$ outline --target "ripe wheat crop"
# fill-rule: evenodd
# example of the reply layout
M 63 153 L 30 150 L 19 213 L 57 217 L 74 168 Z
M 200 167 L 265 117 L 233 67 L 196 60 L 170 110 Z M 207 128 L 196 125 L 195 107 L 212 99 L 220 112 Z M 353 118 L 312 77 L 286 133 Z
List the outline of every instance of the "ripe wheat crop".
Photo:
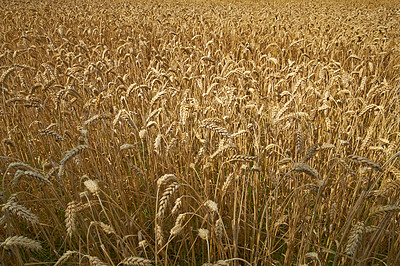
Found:
M 327 0 L 305 1 L 230 1 L 226 0 L 194 1 L 73 0 L 58 1 L 0 1 L 0 264 L 115 265 L 400 265 L 400 3 L 396 1 L 339 1 Z

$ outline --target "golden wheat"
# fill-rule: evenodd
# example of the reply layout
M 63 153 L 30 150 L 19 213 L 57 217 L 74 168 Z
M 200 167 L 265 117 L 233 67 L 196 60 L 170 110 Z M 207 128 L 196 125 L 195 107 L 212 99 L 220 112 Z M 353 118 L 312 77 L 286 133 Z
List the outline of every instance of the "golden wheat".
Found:
M 67 1 L 34 0 L 15 3 L 8 1 L 0 2 L 0 153 L 1 192 L 0 233 L 3 252 L 2 263 L 8 265 L 38 264 L 145 265 L 299 265 L 400 264 L 398 219 L 400 178 L 398 105 L 400 92 L 399 1 L 291 1 L 290 5 L 284 1 L 158 1 Z

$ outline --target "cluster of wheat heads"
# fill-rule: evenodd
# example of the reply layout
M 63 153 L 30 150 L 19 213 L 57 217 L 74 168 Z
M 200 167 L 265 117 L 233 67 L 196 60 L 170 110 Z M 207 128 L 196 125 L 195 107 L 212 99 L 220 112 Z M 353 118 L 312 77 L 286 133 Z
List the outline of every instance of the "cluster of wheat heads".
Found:
M 311 264 L 336 265 L 385 263 L 394 265 L 400 263 L 399 211 L 400 173 L 399 151 L 400 141 L 399 31 L 399 6 L 395 3 L 336 3 L 315 1 L 304 3 L 200 2 L 151 3 L 132 1 L 1 1 L 0 6 L 0 178 L 1 183 L 0 248 L 2 264 L 38 263 L 112 265 L 273 265 Z

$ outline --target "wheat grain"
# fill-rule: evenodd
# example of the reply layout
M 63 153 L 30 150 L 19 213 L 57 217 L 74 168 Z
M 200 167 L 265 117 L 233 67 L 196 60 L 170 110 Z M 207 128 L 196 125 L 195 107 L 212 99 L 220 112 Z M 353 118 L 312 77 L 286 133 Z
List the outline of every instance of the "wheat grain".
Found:
M 211 124 L 221 124 L 224 122 L 218 117 L 210 117 L 212 118 L 207 118 L 202 120 L 201 123 L 202 125 Z
M 146 129 L 142 129 L 139 131 L 139 135 L 140 139 L 144 140 L 146 138 L 148 134 L 147 130 Z
M 135 123 L 133 121 L 129 116 L 128 114 L 122 114 L 121 116 L 128 124 L 132 129 L 137 129 L 137 127 Z
M 158 154 L 160 154 L 160 147 L 161 149 L 160 145 L 161 147 L 162 134 L 158 134 L 154 142 L 154 151 Z
M 39 222 L 39 218 L 29 210 L 23 206 L 21 205 L 20 205 L 12 200 L 13 201 L 8 201 L 4 206 L 3 204 L 2 211 L 4 212 L 8 212 L 23 219 L 32 224 L 38 224 Z
M 218 213 L 218 207 L 217 203 L 211 200 L 207 200 L 204 204 L 204 206 L 205 206 L 212 212 Z
M 382 215 L 387 213 L 398 212 L 400 211 L 400 206 L 390 205 L 386 205 L 384 206 L 377 206 L 370 209 L 369 216 L 377 216 Z
M 278 124 L 287 120 L 294 119 L 299 119 L 305 116 L 306 120 L 310 120 L 310 115 L 304 112 L 295 112 L 297 113 L 292 113 L 275 120 L 274 123 L 274 125 L 278 125 Z
M 215 232 L 216 236 L 219 241 L 222 241 L 224 234 L 224 226 L 222 218 L 219 218 L 215 223 Z
M 227 161 L 230 162 L 252 162 L 256 160 L 258 158 L 255 156 L 253 156 L 245 154 L 240 154 L 242 155 L 234 155 L 228 158 Z
M 175 200 L 175 203 L 171 211 L 172 216 L 173 215 L 176 215 L 181 207 L 182 205 L 182 200 L 183 196 L 180 197 Z
M 201 125 L 200 128 L 205 128 L 214 132 L 221 136 L 226 138 L 229 137 L 229 133 L 228 133 L 227 129 L 218 126 L 212 123 L 208 123 L 208 124 Z
M 43 183 L 52 188 L 53 187 L 51 182 L 45 177 L 36 171 L 25 171 L 17 170 L 15 174 L 13 179 L 12 186 L 15 187 L 19 182 L 21 177 L 24 176 L 38 181 Z
M 65 156 L 63 158 L 60 162 L 60 165 L 65 165 L 70 159 L 79 154 L 88 148 L 88 146 L 86 145 L 78 145 L 71 150 L 66 152 Z
M 67 234 L 70 237 L 72 237 L 72 234 L 75 230 L 76 226 L 76 222 L 77 204 L 75 201 L 72 201 L 68 203 L 65 213 L 65 219 Z
M 316 170 L 308 165 L 304 163 L 294 163 L 292 167 L 293 171 L 301 173 L 305 173 L 316 179 L 317 179 L 319 175 L 317 171 L 318 170 Z
M 302 163 L 304 163 L 311 159 L 315 154 L 318 150 L 319 149 L 319 145 L 318 144 L 314 144 L 307 152 L 302 161 L 304 162 Z
M 58 266 L 62 265 L 71 257 L 77 254 L 78 254 L 80 253 L 76 251 L 72 251 L 68 250 L 70 251 L 66 251 L 57 261 L 54 265 L 54 266 Z
M 361 156 L 354 155 L 350 155 L 347 157 L 351 160 L 364 166 L 367 166 L 379 171 L 383 171 L 382 167 L 380 165 L 369 159 Z
M 174 227 L 170 230 L 170 234 L 173 236 L 174 236 L 180 233 L 183 228 L 182 229 L 183 220 L 185 219 L 186 215 L 187 214 L 182 214 L 178 215 L 177 219 L 176 219 Z
M 170 199 L 177 189 L 178 189 L 179 185 L 177 182 L 174 182 L 168 186 L 163 193 L 161 198 L 159 201 L 159 209 L 157 213 L 157 218 L 161 219 L 163 218 L 168 204 Z
M 120 264 L 127 265 L 138 266 L 148 266 L 153 265 L 153 262 L 150 260 L 144 258 L 138 257 L 132 257 L 134 256 L 126 258 L 119 263 Z
M 296 133 L 296 147 L 297 153 L 301 153 L 303 149 L 304 145 L 304 139 L 303 134 L 301 130 L 297 130 Z
M 55 141 L 65 141 L 65 137 L 64 139 L 62 136 L 55 132 L 48 129 L 45 129 L 39 132 L 40 135 L 45 135 L 53 137 L 57 140 Z
M 166 174 L 162 176 L 157 180 L 157 184 L 159 188 L 160 187 L 165 184 L 169 182 L 176 182 L 178 181 L 177 177 L 173 174 Z
M 171 139 L 171 140 L 167 147 L 167 152 L 166 150 L 167 155 L 170 155 L 175 148 L 177 147 L 178 141 L 176 138 L 175 138 Z
M 355 224 L 351 230 L 350 235 L 347 242 L 345 250 L 346 254 L 351 255 L 349 256 L 354 255 L 354 254 L 358 247 L 361 241 L 362 236 L 365 230 L 365 224 L 362 222 L 357 222 L 359 223 Z
M 85 128 L 101 120 L 107 120 L 111 119 L 111 118 L 110 114 L 99 114 L 97 115 L 96 115 L 90 118 L 84 122 L 84 126 Z
M 208 240 L 209 238 L 209 231 L 208 229 L 200 228 L 198 231 L 198 233 L 199 237 L 203 239 L 204 240 Z
M 342 159 L 338 159 L 339 164 L 343 166 L 347 172 L 351 174 L 353 176 L 357 176 L 357 175 L 346 162 Z
M 0 84 L 3 84 L 8 76 L 9 75 L 18 68 L 14 67 L 10 67 L 10 68 L 3 72 L 3 73 L 0 77 Z
M 6 172 L 7 172 L 12 168 L 16 168 L 20 170 L 26 170 L 30 171 L 37 172 L 38 170 L 34 168 L 29 165 L 22 162 L 13 162 L 15 163 L 10 163 L 8 167 L 7 168 Z
M 100 186 L 99 188 L 98 181 L 96 180 L 89 179 L 85 181 L 84 184 L 87 190 L 91 193 L 96 196 L 98 195 L 100 191 Z
M 162 229 L 160 225 L 156 224 L 155 229 L 155 237 L 157 245 L 161 247 L 162 245 L 163 247 L 164 241 L 164 235 Z
M 234 174 L 232 173 L 230 174 L 229 174 L 224 183 L 222 187 L 222 195 L 224 196 L 226 193 L 233 180 L 233 178 Z
M 93 256 L 85 255 L 88 259 L 89 260 L 89 264 L 93 266 L 107 266 L 110 264 L 105 263 L 102 261 L 97 257 Z
M 325 143 L 323 144 L 319 147 L 320 152 L 321 151 L 328 150 L 336 148 L 335 147 L 335 145 L 329 143 Z
M 160 91 L 151 99 L 150 103 L 150 107 L 152 106 L 165 95 L 167 94 L 167 91 L 163 90 L 164 91 Z
M 131 149 L 135 149 L 135 145 L 126 143 L 126 144 L 121 145 L 120 147 L 120 151 L 123 151 Z
M 20 247 L 26 249 L 38 251 L 42 248 L 40 243 L 27 237 L 23 236 L 13 236 L 5 239 L 4 242 L 0 243 L 0 247 L 4 248 L 5 249 L 9 249 L 13 247 Z
M 93 225 L 100 226 L 103 231 L 107 234 L 116 234 L 115 230 L 109 225 L 106 224 L 102 222 L 93 221 L 92 220 L 90 224 Z
M 131 165 L 132 169 L 136 175 L 137 176 L 141 178 L 144 178 L 145 174 L 143 170 L 134 165 Z

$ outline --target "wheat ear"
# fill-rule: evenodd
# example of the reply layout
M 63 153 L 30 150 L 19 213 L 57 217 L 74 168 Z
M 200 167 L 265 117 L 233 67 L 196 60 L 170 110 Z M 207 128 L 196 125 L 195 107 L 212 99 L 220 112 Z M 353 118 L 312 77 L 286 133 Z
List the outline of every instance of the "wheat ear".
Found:
M 359 243 L 360 245 L 362 235 L 365 229 L 365 225 L 364 222 L 357 222 L 359 223 L 355 224 L 350 232 L 350 235 L 345 250 L 346 254 L 350 255 L 354 255 L 355 252 L 358 247 Z
M 310 177 L 318 178 L 319 175 L 318 174 L 317 170 L 316 170 L 308 165 L 304 163 L 297 163 L 293 164 L 293 171 L 297 172 L 301 172 L 306 173 L 306 174 L 312 176 Z
M 54 265 L 54 266 L 58 266 L 62 265 L 71 257 L 77 254 L 79 254 L 79 252 L 75 251 L 66 251 L 57 261 Z
M 4 247 L 2 248 L 7 249 L 14 247 L 21 247 L 27 249 L 38 251 L 42 248 L 39 242 L 36 241 L 24 236 L 11 236 L 13 237 L 8 237 L 4 242 L 0 243 L 0 247 Z
M 134 256 L 126 258 L 125 259 L 121 261 L 118 265 L 123 264 L 123 265 L 140 266 L 149 266 L 153 265 L 153 262 L 150 260 L 144 258 L 138 257 L 132 257 Z

